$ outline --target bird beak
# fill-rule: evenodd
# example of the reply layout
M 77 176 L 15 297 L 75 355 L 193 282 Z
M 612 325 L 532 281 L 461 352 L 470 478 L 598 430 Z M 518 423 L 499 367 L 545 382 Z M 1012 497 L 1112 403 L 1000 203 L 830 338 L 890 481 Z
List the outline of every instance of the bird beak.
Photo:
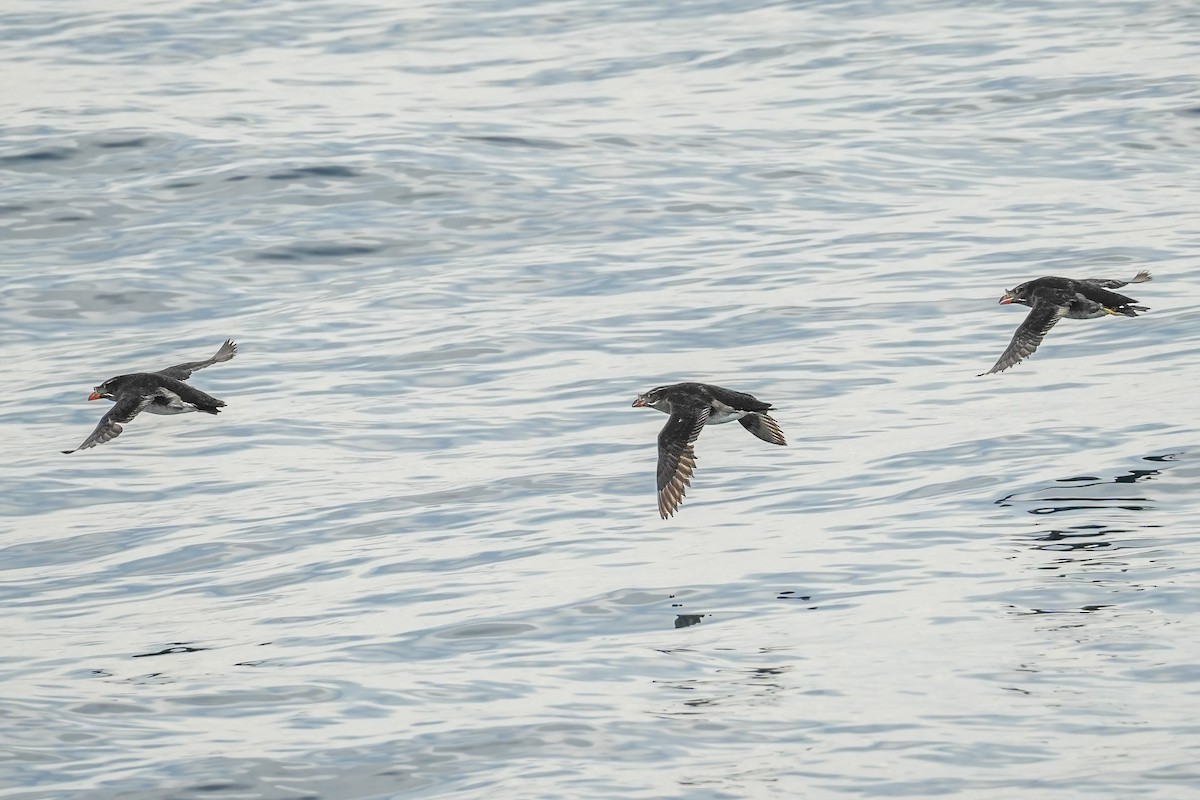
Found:
M 999 304 L 1011 304 L 1015 299 L 1014 295 L 1010 292 L 1002 296 L 999 301 Z
M 646 405 L 643 396 L 638 396 L 633 403 L 631 407 L 645 407 Z
M 89 401 L 103 399 L 103 395 L 97 392 L 93 391 L 88 398 Z

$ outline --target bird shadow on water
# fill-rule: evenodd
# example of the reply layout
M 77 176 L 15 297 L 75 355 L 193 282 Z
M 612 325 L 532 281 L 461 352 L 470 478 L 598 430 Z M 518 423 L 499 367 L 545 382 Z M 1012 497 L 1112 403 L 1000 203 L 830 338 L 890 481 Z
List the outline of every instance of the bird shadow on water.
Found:
M 1052 485 L 1010 494 L 996 501 L 999 507 L 1021 509 L 1036 518 L 1031 528 L 1012 537 L 1017 549 L 1037 556 L 1028 567 L 1066 581 L 1071 585 L 1090 584 L 1112 595 L 1157 588 L 1160 583 L 1169 583 L 1182 555 L 1180 536 L 1185 533 L 1181 520 L 1190 526 L 1197 512 L 1189 498 L 1172 496 L 1182 476 L 1191 484 L 1191 472 L 1200 471 L 1200 466 L 1189 467 L 1181 462 L 1195 459 L 1187 450 L 1142 457 L 1145 465 L 1108 478 L 1089 475 L 1057 479 Z M 1077 604 L 1077 593 L 1057 592 L 1041 598 L 1050 603 L 1032 603 L 1017 613 L 1089 613 L 1109 608 L 1112 604 L 1096 603 Z

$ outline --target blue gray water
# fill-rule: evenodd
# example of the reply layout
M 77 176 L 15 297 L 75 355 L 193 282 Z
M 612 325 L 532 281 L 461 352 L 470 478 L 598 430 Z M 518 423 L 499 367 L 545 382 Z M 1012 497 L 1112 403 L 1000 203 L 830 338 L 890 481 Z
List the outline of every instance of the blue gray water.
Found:
M 0 12 L 0 308 L 3 314 L 0 492 L 0 798 L 473 798 L 1042 797 L 1114 800 L 1193 797 L 1200 778 L 1200 372 L 1200 95 L 1195 87 L 1200 17 L 1193 2 L 797 3 L 464 0 L 435 3 L 163 0 L 144 4 L 10 0 Z M 774 404 L 791 447 L 770 447 L 728 424 L 702 433 L 693 488 L 674 519 L 659 520 L 654 499 L 655 436 L 667 417 L 629 404 L 640 390 L 695 379 L 751 392 Z M 1146 267 L 1156 279 L 1129 292 L 1153 310 L 1141 317 L 1062 322 L 1027 363 L 984 379 L 1026 310 L 996 305 L 1002 291 L 1039 274 L 1130 276 Z M 237 359 L 196 374 L 192 382 L 229 403 L 221 416 L 137 417 L 117 441 L 67 457 L 105 410 L 85 395 L 110 375 L 207 356 L 228 336 L 242 345 Z

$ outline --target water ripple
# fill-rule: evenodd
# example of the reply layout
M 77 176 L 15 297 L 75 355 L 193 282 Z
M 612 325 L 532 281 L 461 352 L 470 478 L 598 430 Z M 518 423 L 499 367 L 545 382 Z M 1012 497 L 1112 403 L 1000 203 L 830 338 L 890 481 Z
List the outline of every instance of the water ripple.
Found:
M 209 4 L 172 0 L 120 14 L 92 2 L 69 11 L 19 0 L 0 13 L 10 85 L 0 155 L 6 382 L 0 571 L 6 608 L 3 797 L 132 797 L 735 797 L 824 795 L 1178 797 L 1196 782 L 1187 694 L 1194 682 L 1198 529 L 1195 458 L 1197 189 L 1194 13 L 1179 4 L 923 5 L 533 2 Z M 708 427 L 697 442 L 698 467 L 681 513 L 664 523 L 655 512 L 656 437 L 667 417 L 629 405 L 638 391 L 676 380 L 707 380 L 769 400 L 791 446 L 767 449 L 735 425 Z M 1021 368 L 981 379 L 1023 316 L 995 303 L 1003 289 L 1041 274 L 1126 276 L 1148 267 L 1156 277 L 1136 293 L 1152 310 L 1136 319 L 1065 320 Z M 65 457 L 105 410 L 86 394 L 105 377 L 201 357 L 228 335 L 242 343 L 238 357 L 194 379 L 228 404 L 219 417 L 140 415 L 117 441 Z

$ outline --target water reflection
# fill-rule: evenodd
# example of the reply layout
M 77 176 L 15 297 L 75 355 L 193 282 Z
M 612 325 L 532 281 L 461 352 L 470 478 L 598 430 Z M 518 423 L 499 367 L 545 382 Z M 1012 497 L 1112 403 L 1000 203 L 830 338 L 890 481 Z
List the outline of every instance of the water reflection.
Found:
M 764 700 L 770 701 L 777 695 L 791 688 L 787 677 L 795 668 L 791 665 L 753 663 L 766 659 L 774 660 L 794 658 L 783 649 L 758 648 L 752 653 L 740 654 L 731 651 L 721 658 L 701 657 L 697 651 L 683 648 L 659 651 L 681 659 L 681 668 L 698 669 L 695 675 L 654 682 L 672 694 L 667 707 L 656 713 L 663 718 L 695 715 L 698 709 L 712 706 L 731 707 L 744 707 Z
M 1184 785 L 1193 710 L 1151 680 L 1193 681 L 1197 598 L 1200 464 L 1135 457 L 1181 445 L 1195 423 L 1185 398 L 1198 392 L 1189 219 L 1199 188 L 1196 115 L 1191 42 L 1174 4 L 1106 4 L 1005 4 L 980 13 L 952 3 L 912 5 L 901 21 L 857 3 L 350 3 L 156 3 L 146 16 L 19 1 L 0 13 L 10 70 L 36 79 L 0 97 L 11 120 L 0 147 L 6 363 L 19 365 L 0 415 L 8 457 L 0 499 L 5 611 L 0 783 L 43 797 L 468 797 L 519 779 L 511 794 L 536 797 L 992 796 L 1064 789 L 1098 799 L 1164 797 Z M 42 454 L 81 408 L 72 376 L 162 341 L 202 340 L 216 327 L 256 342 L 252 368 L 226 376 L 235 436 L 121 453 L 69 467 Z M 643 476 L 628 465 L 647 440 L 609 401 L 666 370 L 685 378 L 751 380 L 807 432 L 787 458 L 731 453 L 739 468 L 681 528 L 644 519 Z M 1000 382 L 972 381 L 979 337 L 1012 335 L 992 292 L 1038 264 L 1063 275 L 1163 266 L 1145 324 L 1074 326 L 1054 353 Z M 1071 769 L 1096 751 L 1113 770 Z M 996 688 L 1040 694 L 1024 709 Z M 1001 424 L 1033 408 L 1021 432 Z
M 1166 540 L 1157 533 L 1163 530 L 1159 513 L 1147 518 L 1145 513 L 1160 510 L 1163 493 L 1156 491 L 1152 481 L 1161 481 L 1181 454 L 1175 452 L 1142 457 L 1158 467 L 1129 469 L 1108 479 L 1089 475 L 1058 479 L 1050 486 L 1013 493 L 995 502 L 1002 507 L 1021 508 L 1038 518 L 1031 529 L 1013 538 L 1021 550 L 1054 554 L 1050 559 L 1039 558 L 1029 568 L 1060 577 L 1082 579 L 1106 591 L 1140 591 L 1146 584 L 1131 577 L 1131 571 L 1144 577 L 1146 570 L 1158 567 Z M 1065 606 L 1033 602 L 1013 613 L 1038 615 L 1055 613 L 1088 614 L 1114 607 L 1110 603 L 1098 602 Z
M 176 642 L 169 646 L 152 652 L 140 653 L 135 654 L 130 657 L 137 658 L 141 658 L 154 657 L 173 654 L 184 653 L 202 652 L 211 649 L 207 647 L 194 646 L 189 643 L 183 642 Z
M 1088 614 L 1114 607 L 1110 604 L 1086 604 L 1077 608 L 1069 609 L 1019 609 L 1014 607 L 1013 614 L 1021 616 L 1034 616 L 1054 614 Z
M 1164 472 L 1160 469 L 1133 469 L 1109 479 L 1093 476 L 1080 476 L 1058 479 L 1055 487 L 1011 494 L 997 500 L 996 504 L 1002 507 L 1018 506 L 1023 503 L 1039 503 L 1035 507 L 1026 509 L 1031 514 L 1044 515 L 1102 508 L 1112 508 L 1131 511 L 1151 510 L 1150 506 L 1140 504 L 1149 502 L 1148 498 L 1123 496 L 1118 493 L 1100 491 L 1111 484 L 1119 486 L 1152 480 Z M 1147 461 L 1165 462 L 1175 459 L 1178 454 L 1143 457 Z

